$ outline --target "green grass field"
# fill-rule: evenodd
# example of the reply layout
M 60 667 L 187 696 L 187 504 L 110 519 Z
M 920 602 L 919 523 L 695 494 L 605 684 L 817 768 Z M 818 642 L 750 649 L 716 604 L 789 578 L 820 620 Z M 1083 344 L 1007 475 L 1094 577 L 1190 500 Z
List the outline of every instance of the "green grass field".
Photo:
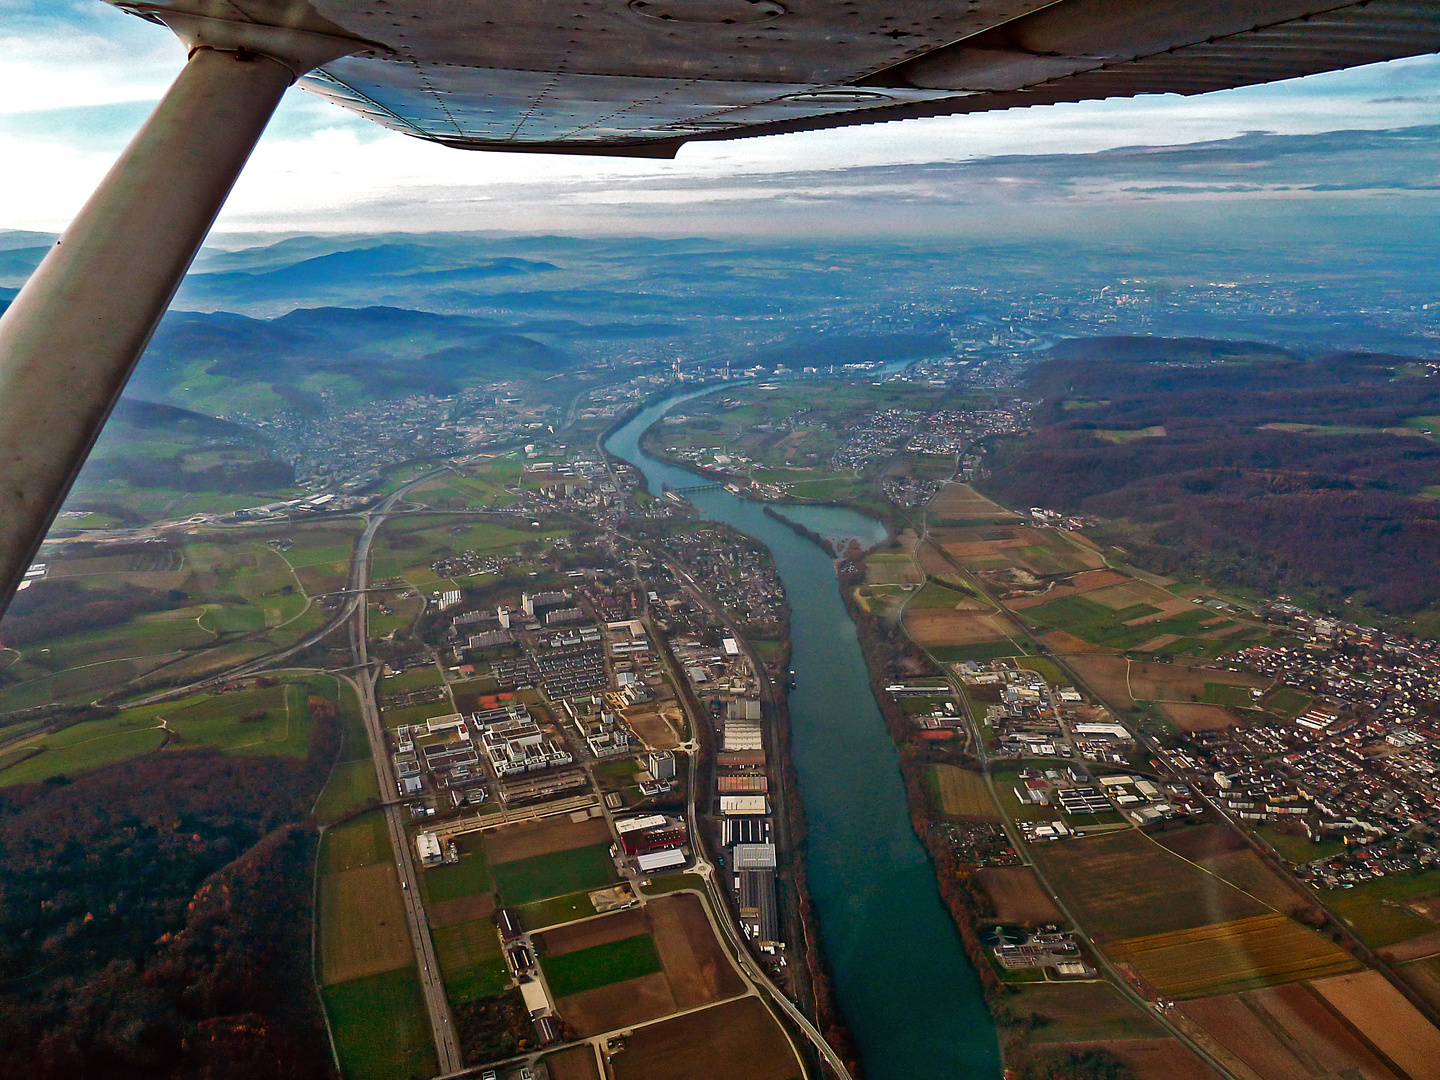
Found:
M 324 988 L 323 996 L 343 1074 L 349 1080 L 427 1080 L 438 1071 L 429 1024 L 417 972 L 413 967 L 357 979 Z
M 954 609 L 961 601 L 973 600 L 973 597 L 966 593 L 946 588 L 930 582 L 910 599 L 907 608 L 924 609 Z
M 378 694 L 389 695 L 405 693 L 428 688 L 442 686 L 444 681 L 439 671 L 431 663 L 407 669 L 399 674 L 388 676 L 382 679 L 377 688 Z
M 609 778 L 626 777 L 633 775 L 641 769 L 638 762 L 632 759 L 596 763 L 594 771 L 596 775 Z
M 287 684 L 268 688 L 217 695 L 180 710 L 160 714 L 177 735 L 176 742 L 181 745 L 211 745 L 229 753 L 275 753 L 293 757 L 304 757 L 308 746 L 310 718 L 307 702 L 308 688 L 305 684 Z M 259 713 L 265 714 L 259 720 L 241 720 Z
M 337 763 L 314 808 L 314 816 L 318 823 L 328 824 L 336 821 L 348 814 L 379 800 L 378 783 L 373 765 L 369 760 L 359 759 Z
M 1306 837 L 1281 833 L 1272 828 L 1261 828 L 1254 831 L 1277 851 L 1283 858 L 1298 864 L 1321 858 L 1326 858 L 1345 850 L 1345 844 L 1338 842 L 1313 843 Z
M 542 967 L 552 994 L 558 999 L 599 987 L 625 981 L 661 971 L 662 966 L 651 934 L 643 934 L 543 959 Z
M 603 843 L 498 865 L 490 869 L 505 904 L 522 905 L 583 890 L 604 887 L 617 879 L 608 849 L 610 845 Z
M 425 870 L 421 876 L 427 899 L 432 902 L 444 902 L 487 892 L 493 887 L 492 877 L 483 853 L 478 851 L 461 855 L 459 862 Z
M 0 771 L 0 785 L 43 780 L 56 775 L 77 773 L 131 758 L 160 749 L 212 746 L 231 754 L 272 754 L 301 758 L 307 753 L 310 730 L 309 693 L 334 697 L 334 679 L 319 675 L 306 681 L 211 695 L 198 695 L 174 701 L 123 710 L 115 716 L 81 723 L 54 733 L 37 735 L 27 744 L 43 751 Z
M 588 891 L 581 891 L 573 894 L 532 903 L 519 907 L 518 912 L 521 923 L 527 931 L 533 931 L 595 915 L 596 911 L 589 897 Z
M 658 896 L 684 889 L 693 889 L 704 892 L 705 888 L 705 881 L 699 874 L 670 874 L 653 880 L 651 884 L 644 886 L 641 891 L 648 896 Z
M 450 1001 L 456 1004 L 499 993 L 511 982 L 509 972 L 502 955 L 500 941 L 494 922 L 487 918 L 432 930 L 432 937 Z
M 1400 906 L 1399 902 L 1414 896 L 1440 893 L 1440 870 L 1431 870 L 1420 874 L 1402 873 L 1364 883 L 1348 890 L 1332 890 L 1324 894 L 1327 905 L 1347 921 L 1360 937 L 1373 947 L 1378 948 L 1435 930 L 1434 925 Z
M 1016 660 L 1016 666 L 1039 673 L 1051 686 L 1070 684 L 1072 680 L 1066 677 L 1058 665 L 1051 660 L 1041 657 L 1024 657 Z
M 372 811 L 342 825 L 326 831 L 319 855 L 319 873 L 328 874 L 373 864 L 393 858 L 393 853 L 383 813 Z
M 157 750 L 163 742 L 164 734 L 157 725 L 127 726 L 118 717 L 79 725 L 35 740 L 31 745 L 42 747 L 41 752 L 18 761 L 0 773 L 0 786 L 41 781 L 60 775 L 68 775 L 111 764 Z
M 1287 719 L 1291 719 L 1303 713 L 1310 707 L 1312 699 L 1309 695 L 1286 687 L 1280 687 L 1268 694 L 1262 701 L 1264 707 Z
M 449 699 L 443 699 L 437 702 L 421 705 L 396 708 L 382 706 L 382 715 L 385 726 L 390 728 L 421 723 L 428 719 L 453 713 L 454 708 Z
M 1247 687 L 1235 686 L 1216 683 L 1206 683 L 1202 700 L 1208 703 L 1241 708 L 1254 708 L 1254 701 Z

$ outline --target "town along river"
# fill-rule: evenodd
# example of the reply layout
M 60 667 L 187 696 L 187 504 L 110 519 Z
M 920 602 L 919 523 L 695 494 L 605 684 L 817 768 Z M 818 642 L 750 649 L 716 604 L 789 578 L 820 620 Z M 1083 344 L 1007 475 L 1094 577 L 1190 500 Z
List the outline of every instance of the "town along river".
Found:
M 980 987 L 948 912 L 941 903 L 929 858 L 914 835 L 896 752 L 875 702 L 854 627 L 840 595 L 833 561 L 817 546 L 763 513 L 762 506 L 717 489 L 686 494 L 702 516 L 729 524 L 767 546 L 775 559 L 790 605 L 794 686 L 789 695 L 793 757 L 808 827 L 808 880 L 840 1010 L 857 1046 L 865 1075 L 872 1080 L 993 1080 L 1000 1072 L 995 1032 Z M 638 449 L 639 437 L 669 409 L 703 391 L 675 396 L 645 409 L 610 437 L 605 448 L 642 470 L 652 493 L 714 483 L 701 475 L 653 459 Z M 834 539 L 855 538 L 867 546 L 885 539 L 879 523 L 842 507 L 783 506 L 780 511 L 812 531 Z

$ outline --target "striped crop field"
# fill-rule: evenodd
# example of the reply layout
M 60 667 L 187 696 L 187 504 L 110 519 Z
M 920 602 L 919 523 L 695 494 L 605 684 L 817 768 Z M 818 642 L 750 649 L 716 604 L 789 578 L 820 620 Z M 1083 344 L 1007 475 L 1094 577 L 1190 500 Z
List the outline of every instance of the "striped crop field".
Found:
M 978 774 L 952 765 L 937 763 L 929 767 L 929 777 L 942 812 L 948 816 L 967 817 L 987 821 L 999 821 L 1000 819 L 986 781 Z
M 1317 932 L 1281 914 L 1269 914 L 1120 941 L 1107 949 L 1114 960 L 1130 965 L 1164 997 L 1195 997 L 1236 992 L 1247 989 L 1351 972 L 1361 967 L 1348 953 Z

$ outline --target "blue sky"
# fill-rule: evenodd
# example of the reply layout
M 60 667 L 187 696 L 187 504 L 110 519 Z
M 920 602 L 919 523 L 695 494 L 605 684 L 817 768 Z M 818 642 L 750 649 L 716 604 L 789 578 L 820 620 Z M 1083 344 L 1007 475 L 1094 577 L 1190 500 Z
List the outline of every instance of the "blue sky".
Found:
M 686 147 L 674 163 L 457 152 L 387 132 L 298 90 L 290 91 L 217 225 L 219 232 L 370 231 L 381 229 L 491 229 L 592 232 L 631 228 L 646 220 L 650 231 L 681 232 L 703 217 L 707 231 L 725 218 L 714 208 L 771 197 L 765 185 L 777 175 L 799 174 L 823 188 L 825 175 L 860 166 L 897 166 L 966 161 L 995 155 L 1085 153 L 1127 145 L 1171 145 L 1227 138 L 1254 131 L 1296 134 L 1430 124 L 1440 115 L 1440 57 L 1428 56 L 1284 83 L 1184 99 L 1170 96 L 1049 107 Z M 184 61 L 183 49 L 168 31 L 93 0 L 0 0 L 0 159 L 8 164 L 0 173 L 0 228 L 57 230 L 73 215 Z M 1087 197 L 1116 200 L 1124 194 L 1096 192 Z

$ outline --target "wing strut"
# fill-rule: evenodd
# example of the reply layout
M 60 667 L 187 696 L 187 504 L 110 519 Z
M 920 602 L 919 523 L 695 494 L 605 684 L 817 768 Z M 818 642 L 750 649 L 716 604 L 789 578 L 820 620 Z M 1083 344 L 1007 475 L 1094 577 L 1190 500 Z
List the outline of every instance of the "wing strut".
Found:
M 193 19 L 172 27 L 193 47 L 186 66 L 129 146 L 0 319 L 0 614 L 4 611 L 174 293 L 287 87 L 305 70 L 357 48 L 358 44 L 301 32 L 298 48 L 283 49 L 286 29 L 252 26 L 249 34 L 265 48 L 252 49 L 231 30 Z

